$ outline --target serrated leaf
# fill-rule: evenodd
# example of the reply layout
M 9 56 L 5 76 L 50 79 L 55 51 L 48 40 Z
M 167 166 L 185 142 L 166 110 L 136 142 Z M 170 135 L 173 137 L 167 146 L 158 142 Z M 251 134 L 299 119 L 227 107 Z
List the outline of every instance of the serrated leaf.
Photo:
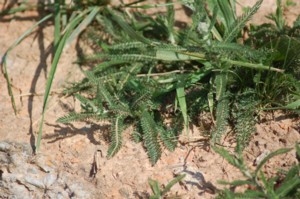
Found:
M 113 121 L 112 128 L 111 143 L 107 153 L 107 157 L 110 158 L 114 156 L 120 149 L 122 145 L 122 135 L 124 128 L 123 122 L 124 118 L 122 117 L 118 117 Z
M 141 121 L 141 125 L 143 132 L 144 143 L 147 150 L 148 155 L 152 164 L 154 164 L 157 162 L 161 155 L 161 151 L 160 146 L 158 142 L 158 131 L 155 122 L 150 114 L 146 111 L 144 111 L 140 119 Z

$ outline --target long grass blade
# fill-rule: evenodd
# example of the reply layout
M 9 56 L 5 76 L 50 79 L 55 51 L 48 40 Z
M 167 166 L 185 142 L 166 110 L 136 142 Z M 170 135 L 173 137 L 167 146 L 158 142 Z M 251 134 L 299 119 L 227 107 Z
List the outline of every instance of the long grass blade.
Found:
M 58 63 L 64 48 L 67 40 L 77 25 L 81 22 L 87 11 L 80 13 L 73 21 L 71 21 L 70 23 L 67 27 L 66 31 L 59 43 L 55 53 L 47 81 L 46 86 L 43 104 L 42 117 L 40 123 L 38 137 L 37 136 L 36 151 L 38 151 L 39 150 L 42 137 L 42 133 L 44 118 L 48 102 L 49 95 L 56 70 Z
M 217 0 L 217 2 L 221 12 L 219 13 L 219 17 L 222 19 L 226 29 L 229 29 L 234 22 L 235 20 L 235 14 L 233 9 L 232 9 L 230 4 L 228 0 Z
M 93 20 L 98 13 L 99 13 L 100 7 L 96 6 L 98 7 L 93 7 L 92 11 L 88 14 L 76 29 L 75 29 L 67 40 L 66 45 L 67 45 L 66 47 L 70 45 L 70 44 L 82 31 L 86 29 L 86 28 Z
M 14 96 L 12 90 L 11 84 L 7 68 L 7 63 L 6 63 L 8 55 L 9 55 L 10 51 L 11 51 L 18 45 L 29 35 L 33 32 L 34 29 L 42 23 L 46 21 L 54 15 L 50 14 L 43 18 L 22 34 L 8 49 L 4 54 L 2 58 L 1 63 L 2 70 L 6 80 L 9 94 L 11 98 L 11 100 L 15 115 L 17 114 L 17 113 Z
M 56 50 L 61 37 L 60 32 L 61 34 L 61 13 L 60 4 L 60 0 L 55 0 L 54 7 L 54 53 Z
M 153 193 L 155 194 L 153 195 L 152 196 L 153 199 L 155 198 L 159 198 L 161 195 L 161 191 L 159 185 L 159 183 L 155 180 L 153 180 L 149 178 L 148 181 L 149 184 L 151 188 Z

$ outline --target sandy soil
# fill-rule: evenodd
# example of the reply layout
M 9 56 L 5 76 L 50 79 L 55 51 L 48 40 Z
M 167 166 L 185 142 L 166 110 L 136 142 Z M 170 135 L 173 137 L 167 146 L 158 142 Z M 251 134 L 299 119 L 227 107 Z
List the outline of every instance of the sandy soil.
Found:
M 41 26 L 16 48 L 11 52 L 8 58 L 8 69 L 13 86 L 13 91 L 16 97 L 18 115 L 14 116 L 4 77 L 0 74 L 0 158 L 1 162 L 0 167 L 0 197 L 35 198 L 147 198 L 151 192 L 147 182 L 148 178 L 157 179 L 161 184 L 165 184 L 173 178 L 176 173 L 185 172 L 187 176 L 184 183 L 175 185 L 170 193 L 185 198 L 214 198 L 216 189 L 221 187 L 216 180 L 233 180 L 242 176 L 235 168 L 230 165 L 221 157 L 209 149 L 208 143 L 204 141 L 179 145 L 175 152 L 164 151 L 163 156 L 155 166 L 151 166 L 141 144 L 135 144 L 130 139 L 126 140 L 122 149 L 114 158 L 107 160 L 106 155 L 108 144 L 105 138 L 109 124 L 97 124 L 77 123 L 70 125 L 62 125 L 55 122 L 57 118 L 65 114 L 71 109 L 79 110 L 80 106 L 72 97 L 64 98 L 55 93 L 59 93 L 67 81 L 79 80 L 82 76 L 77 66 L 71 63 L 76 60 L 77 53 L 75 43 L 64 52 L 57 70 L 53 85 L 53 92 L 47 113 L 41 150 L 36 156 L 32 156 L 32 147 L 37 135 L 39 120 L 40 122 L 45 83 L 51 64 L 51 43 L 53 36 L 53 28 L 50 23 Z M 245 157 L 250 168 L 256 168 L 253 164 L 256 158 L 263 153 L 285 147 L 293 147 L 295 142 L 300 140 L 300 119 L 287 116 L 279 112 L 273 113 L 262 115 L 263 120 L 256 125 L 257 129 L 253 136 L 250 145 L 245 149 Z M 33 11 L 17 14 L 12 17 L 0 18 L 0 57 L 4 55 L 5 50 L 25 31 L 37 21 L 43 13 Z M 275 158 L 268 162 L 264 169 L 269 176 L 275 175 L 275 168 L 288 168 L 296 163 L 295 151 Z M 276 7 L 266 1 L 258 16 L 253 18 L 254 22 L 261 22 L 260 17 Z M 286 15 L 292 19 L 300 5 L 299 0 L 296 8 L 288 11 Z M 202 137 L 201 133 L 195 128 L 191 133 L 190 137 Z M 15 186 L 14 192 L 10 192 L 5 186 Z M 231 146 L 229 137 L 223 145 Z

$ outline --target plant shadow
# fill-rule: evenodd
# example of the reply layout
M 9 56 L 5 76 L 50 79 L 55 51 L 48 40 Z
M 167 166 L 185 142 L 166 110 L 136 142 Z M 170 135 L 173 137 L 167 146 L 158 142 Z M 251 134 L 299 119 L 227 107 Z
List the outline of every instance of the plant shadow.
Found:
M 73 124 L 68 124 L 66 127 L 65 125 L 53 124 L 46 123 L 46 125 L 50 126 L 55 128 L 53 134 L 49 135 L 44 135 L 42 139 L 49 140 L 47 143 L 54 143 L 61 140 L 73 137 L 77 135 L 84 135 L 88 138 L 91 143 L 95 145 L 99 145 L 100 144 L 100 140 L 104 140 L 106 142 L 110 141 L 109 140 L 109 134 L 110 126 L 111 125 L 107 124 L 102 125 L 90 124 L 88 128 L 87 126 L 80 128 L 75 127 Z M 96 133 L 101 133 L 99 137 L 101 138 L 96 137 Z

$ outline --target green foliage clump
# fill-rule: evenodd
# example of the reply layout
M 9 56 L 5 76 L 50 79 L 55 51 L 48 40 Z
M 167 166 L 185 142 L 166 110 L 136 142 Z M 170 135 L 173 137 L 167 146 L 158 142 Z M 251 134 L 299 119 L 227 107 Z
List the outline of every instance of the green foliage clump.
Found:
M 234 4 L 224 1 L 217 0 L 207 2 L 198 0 L 193 3 L 182 3 L 193 12 L 191 25 L 178 30 L 174 26 L 174 10 L 173 3 L 166 4 L 168 9 L 166 15 L 161 15 L 154 19 L 141 13 L 123 13 L 106 7 L 102 19 L 104 31 L 111 33 L 113 39 L 110 43 L 100 42 L 101 52 L 86 56 L 79 60 L 80 64 L 93 63 L 97 65 L 90 71 L 86 72 L 86 78 L 65 91 L 69 94 L 84 91 L 95 104 L 90 106 L 89 110 L 82 113 L 71 113 L 67 117 L 57 120 L 62 122 L 73 121 L 74 115 L 78 115 L 78 121 L 88 115 L 92 118 L 107 119 L 111 121 L 112 127 L 111 145 L 108 156 L 113 156 L 120 148 L 122 144 L 122 132 L 131 124 L 135 129 L 131 134 L 135 141 L 143 141 L 144 145 L 153 164 L 158 160 L 161 154 L 161 141 L 168 149 L 173 150 L 176 145 L 176 140 L 183 123 L 187 131 L 188 123 L 202 111 L 209 111 L 215 120 L 215 125 L 211 133 L 211 145 L 218 144 L 230 125 L 236 133 L 236 137 L 239 147 L 238 151 L 246 147 L 254 130 L 255 112 L 258 107 L 275 108 L 280 108 L 298 111 L 299 87 L 298 83 L 290 84 L 298 78 L 294 70 L 289 70 L 289 64 L 297 63 L 296 46 L 290 45 L 286 46 L 288 54 L 280 54 L 280 47 L 274 49 L 274 42 L 279 42 L 278 38 L 289 37 L 288 33 L 280 31 L 274 27 L 270 27 L 274 33 L 269 45 L 263 45 L 260 41 L 266 39 L 265 32 L 256 33 L 255 27 L 251 26 L 249 32 L 250 37 L 239 42 L 243 37 L 242 33 L 246 24 L 260 7 L 262 0 L 260 0 L 240 17 L 236 17 Z M 172 121 L 171 128 L 164 125 L 167 114 Z
M 111 141 L 107 156 L 111 158 L 122 148 L 124 134 L 130 125 L 133 129 L 130 134 L 135 142 L 143 142 L 152 164 L 156 163 L 161 156 L 163 146 L 171 151 L 175 149 L 179 135 L 199 113 L 209 111 L 215 121 L 211 133 L 211 144 L 215 151 L 240 170 L 246 179 L 223 183 L 230 185 L 231 189 L 220 190 L 218 198 L 300 198 L 299 164 L 294 166 L 282 176 L 267 179 L 261 171 L 262 166 L 273 156 L 288 152 L 291 149 L 280 149 L 270 154 L 259 164 L 253 173 L 247 168 L 242 157 L 242 151 L 247 145 L 254 130 L 256 108 L 267 110 L 281 109 L 300 113 L 300 15 L 296 20 L 292 27 L 288 27 L 284 19 L 282 0 L 276 0 L 277 6 L 276 12 L 268 16 L 275 23 L 258 25 L 246 25 L 258 10 L 264 0 L 259 0 L 241 16 L 237 18 L 235 0 L 213 0 L 209 1 L 199 0 L 180 2 L 192 12 L 192 23 L 183 28 L 176 27 L 174 1 L 154 6 L 167 6 L 167 13 L 154 18 L 139 12 L 131 13 L 122 9 L 126 7 L 133 7 L 145 9 L 153 7 L 152 4 L 139 6 L 134 5 L 142 1 L 116 6 L 109 6 L 110 0 L 73 0 L 69 6 L 64 1 L 56 0 L 52 3 L 39 3 L 35 5 L 23 0 L 16 9 L 12 5 L 0 12 L 0 16 L 12 14 L 34 8 L 47 10 L 48 14 L 22 35 L 5 53 L 1 61 L 2 70 L 6 79 L 13 106 L 16 114 L 16 107 L 6 63 L 9 53 L 29 35 L 37 27 L 52 18 L 55 27 L 53 44 L 54 54 L 44 97 L 42 118 L 37 143 L 37 151 L 42 137 L 42 127 L 52 83 L 58 63 L 64 47 L 68 45 L 91 24 L 101 30 L 101 35 L 91 35 L 102 52 L 80 58 L 78 64 L 88 64 L 94 66 L 84 73 L 86 77 L 65 90 L 65 94 L 73 95 L 81 102 L 82 112 L 72 112 L 58 119 L 58 122 L 67 123 L 81 120 L 107 121 L 111 123 Z M 232 155 L 223 148 L 217 147 L 229 126 L 234 130 L 237 142 L 236 154 Z M 152 198 L 162 198 L 173 185 L 183 179 L 184 176 L 178 176 L 167 185 L 164 190 L 160 190 L 158 182 L 148 179 L 153 192 Z M 254 187 L 241 193 L 234 192 L 232 188 L 246 185 Z M 300 156 L 300 146 L 296 145 L 297 156 Z M 248 32 L 248 39 L 242 36 Z M 166 119 L 172 120 L 167 126 Z
M 174 150 L 176 143 L 176 132 L 171 129 L 167 129 L 154 117 L 154 113 L 157 117 L 160 113 L 160 108 L 158 103 L 158 98 L 161 91 L 156 83 L 150 79 L 147 81 L 143 79 L 135 79 L 136 74 L 140 69 L 141 65 L 137 64 L 135 69 L 128 65 L 117 72 L 109 74 L 104 72 L 99 73 L 99 69 L 95 69 L 96 72 L 86 72 L 86 78 L 80 83 L 72 88 L 71 91 L 78 89 L 83 89 L 92 96 L 95 96 L 91 100 L 81 95 L 75 94 L 76 98 L 81 102 L 83 110 L 81 113 L 72 112 L 65 116 L 58 119 L 58 122 L 66 123 L 78 120 L 92 119 L 95 120 L 107 120 L 111 122 L 111 143 L 108 152 L 108 157 L 112 157 L 118 152 L 122 145 L 123 134 L 125 129 L 130 125 L 135 129 L 131 134 L 135 141 L 143 141 L 149 155 L 150 159 L 153 164 L 161 157 L 161 150 L 160 141 L 170 150 Z M 157 92 L 157 96 L 152 94 Z
M 43 108 L 43 114 L 37 144 L 38 150 L 42 136 L 42 125 L 55 72 L 64 47 L 90 25 L 101 28 L 99 37 L 93 35 L 93 39 L 98 38 L 95 42 L 101 49 L 93 54 L 81 57 L 78 63 L 93 66 L 91 70 L 84 72 L 87 77 L 66 90 L 65 94 L 73 94 L 82 104 L 83 111 L 79 113 L 72 113 L 57 120 L 65 123 L 80 120 L 108 120 L 112 123 L 111 146 L 108 152 L 108 157 L 115 155 L 122 146 L 123 133 L 131 125 L 134 129 L 131 134 L 134 140 L 143 142 L 153 164 L 159 159 L 161 152 L 161 143 L 170 150 L 174 150 L 179 132 L 184 128 L 188 132 L 188 125 L 200 112 L 209 111 L 215 121 L 211 133 L 211 145 L 219 143 L 230 125 L 236 133 L 236 138 L 241 149 L 246 146 L 254 129 L 255 111 L 258 107 L 266 110 L 281 109 L 299 112 L 300 102 L 300 92 L 299 73 L 300 59 L 299 55 L 300 17 L 295 21 L 292 27 L 287 26 L 283 16 L 283 6 L 281 0 L 277 0 L 277 11 L 268 17 L 276 23 L 256 26 L 252 24 L 246 25 L 262 4 L 262 0 L 258 0 L 254 5 L 246 10 L 240 18 L 236 14 L 235 1 L 225 0 L 182 2 L 180 3 L 192 12 L 192 22 L 179 30 L 176 26 L 174 2 L 170 1 L 155 6 L 166 6 L 167 12 L 154 18 L 140 12 L 124 12 L 123 8 L 130 7 L 146 9 L 154 6 L 149 4 L 137 5 L 139 1 L 128 4 L 121 4 L 116 7 L 109 5 L 111 1 L 101 0 L 73 1 L 69 6 L 63 1 L 55 0 L 54 3 L 39 4 L 35 7 L 43 6 L 53 12 L 42 19 L 31 29 L 18 39 L 6 53 L 1 62 L 14 108 L 14 100 L 6 65 L 6 58 L 11 50 L 16 46 L 37 26 L 49 19 L 53 19 L 55 24 L 54 57 L 46 87 Z M 24 1 L 19 9 L 2 11 L 1 15 L 12 14 L 21 10 L 32 8 L 28 1 Z M 165 125 L 166 118 L 171 120 L 169 126 Z M 250 38 L 242 37 L 246 31 Z

